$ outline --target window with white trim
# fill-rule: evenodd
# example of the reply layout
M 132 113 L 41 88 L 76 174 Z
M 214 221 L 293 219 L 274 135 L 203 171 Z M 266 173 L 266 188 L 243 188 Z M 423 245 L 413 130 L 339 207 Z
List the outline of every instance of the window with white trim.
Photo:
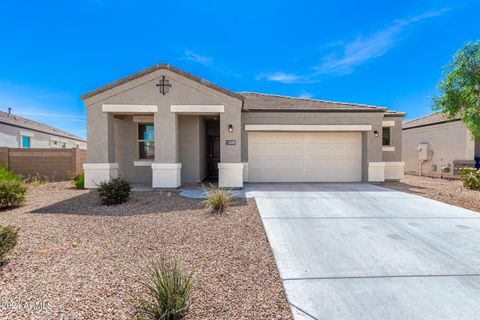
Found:
M 153 123 L 138 123 L 138 159 L 145 160 L 154 160 L 154 127 Z

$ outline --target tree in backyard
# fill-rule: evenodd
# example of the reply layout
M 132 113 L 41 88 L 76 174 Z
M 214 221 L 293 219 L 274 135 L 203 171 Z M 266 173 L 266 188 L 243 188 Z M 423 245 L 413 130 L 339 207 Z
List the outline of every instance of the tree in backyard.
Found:
M 433 109 L 444 113 L 450 121 L 460 117 L 474 138 L 480 138 L 480 41 L 465 44 L 459 51 L 455 53 L 452 62 L 445 67 L 445 77 L 442 79 L 437 87 L 439 91 L 439 95 L 433 98 Z

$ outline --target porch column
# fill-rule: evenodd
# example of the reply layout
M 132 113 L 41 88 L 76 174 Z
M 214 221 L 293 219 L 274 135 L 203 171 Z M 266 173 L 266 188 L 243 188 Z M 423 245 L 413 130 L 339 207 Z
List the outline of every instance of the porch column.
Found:
M 221 161 L 218 165 L 219 173 L 219 187 L 236 188 L 242 188 L 243 184 L 244 168 L 245 164 L 241 160 L 241 136 L 242 132 L 241 119 L 241 104 L 236 105 L 232 104 L 225 107 L 225 112 L 220 114 L 220 139 Z
M 92 107 L 87 108 L 87 122 L 88 126 L 87 135 L 87 139 L 89 143 L 87 151 L 87 161 L 83 166 L 85 174 L 85 188 L 96 188 L 101 182 L 108 181 L 118 177 L 118 163 L 115 162 L 115 148 L 114 125 L 114 116 L 112 113 L 102 112 L 101 108 Z
M 181 184 L 181 163 L 178 162 L 178 119 L 177 114 L 171 111 L 169 106 L 159 106 L 158 111 L 154 115 L 155 162 L 152 165 L 152 188 L 178 188 Z

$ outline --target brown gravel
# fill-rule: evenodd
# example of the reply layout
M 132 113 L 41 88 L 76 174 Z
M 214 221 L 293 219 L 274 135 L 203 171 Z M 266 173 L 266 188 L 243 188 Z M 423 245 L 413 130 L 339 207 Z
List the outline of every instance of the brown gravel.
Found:
M 385 187 L 422 196 L 447 203 L 453 205 L 480 212 L 480 191 L 476 191 L 464 188 L 460 180 L 452 180 L 436 178 L 422 177 L 410 175 L 405 175 L 405 179 L 400 182 L 386 182 L 382 184 Z
M 48 183 L 29 191 L 27 206 L 21 208 L 0 212 L 0 225 L 11 224 L 21 228 L 18 245 L 8 264 L 0 273 L 0 319 L 131 319 L 136 317 L 130 298 L 140 291 L 136 280 L 150 260 L 166 255 L 176 257 L 184 262 L 187 267 L 195 270 L 196 276 L 190 311 L 186 319 L 291 319 L 290 310 L 286 301 L 275 263 L 254 202 L 250 200 L 239 201 L 222 216 L 214 216 L 198 208 L 198 200 L 184 199 L 174 195 L 169 197 L 158 192 L 143 192 L 133 193 L 131 200 L 123 205 L 111 207 L 101 206 L 93 192 L 70 189 L 70 183 Z M 74 249 L 73 242 L 79 245 Z

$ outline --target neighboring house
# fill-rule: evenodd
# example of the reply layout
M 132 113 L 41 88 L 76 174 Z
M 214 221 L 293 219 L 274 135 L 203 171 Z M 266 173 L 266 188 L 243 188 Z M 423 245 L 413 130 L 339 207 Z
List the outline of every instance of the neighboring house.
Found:
M 87 142 L 82 138 L 42 123 L 12 114 L 10 111 L 8 113 L 0 111 L 0 147 L 21 148 L 74 148 L 87 149 Z
M 220 186 L 241 188 L 244 182 L 357 182 L 364 181 L 379 182 L 388 179 L 401 180 L 404 171 L 401 159 L 401 124 L 405 113 L 390 111 L 382 107 L 253 93 L 234 93 L 169 65 L 159 64 L 81 96 L 87 111 L 87 138 L 89 145 L 85 170 L 87 187 L 93 187 L 100 182 L 120 175 L 132 182 L 150 183 L 155 188 L 176 188 L 185 183 L 201 181 L 218 177 Z
M 403 138 L 403 160 L 405 163 L 405 173 L 414 174 L 436 177 L 453 177 L 458 173 L 458 169 L 464 167 L 475 167 L 475 157 L 480 157 L 480 140 L 475 141 L 463 123 L 460 119 L 451 120 L 447 120 L 442 113 L 437 112 L 420 118 L 408 121 L 404 123 L 402 132 Z

